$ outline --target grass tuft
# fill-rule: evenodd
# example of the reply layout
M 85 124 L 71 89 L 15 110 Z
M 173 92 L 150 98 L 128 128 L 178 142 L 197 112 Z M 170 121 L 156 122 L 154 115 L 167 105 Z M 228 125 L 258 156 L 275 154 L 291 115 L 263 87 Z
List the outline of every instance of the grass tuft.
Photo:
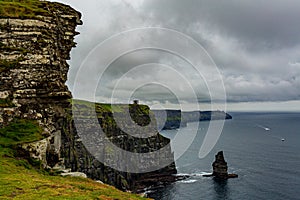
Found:
M 19 119 L 15 119 L 6 126 L 0 129 L 0 145 L 3 146 L 9 146 L 16 145 L 24 143 L 28 143 L 40 140 L 43 138 L 42 134 L 42 130 L 37 123 L 37 122 L 31 120 Z

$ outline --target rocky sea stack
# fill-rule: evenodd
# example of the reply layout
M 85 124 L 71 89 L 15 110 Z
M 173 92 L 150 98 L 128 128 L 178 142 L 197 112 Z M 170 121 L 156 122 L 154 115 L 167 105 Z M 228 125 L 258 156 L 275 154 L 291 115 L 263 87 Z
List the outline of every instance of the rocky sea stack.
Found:
M 210 175 L 204 175 L 207 177 L 213 176 L 214 177 L 217 179 L 221 180 L 225 180 L 229 178 L 236 178 L 239 176 L 236 174 L 228 174 L 228 168 L 227 163 L 224 158 L 223 151 L 219 151 L 215 156 L 215 160 L 212 165 L 213 167 L 213 173 Z

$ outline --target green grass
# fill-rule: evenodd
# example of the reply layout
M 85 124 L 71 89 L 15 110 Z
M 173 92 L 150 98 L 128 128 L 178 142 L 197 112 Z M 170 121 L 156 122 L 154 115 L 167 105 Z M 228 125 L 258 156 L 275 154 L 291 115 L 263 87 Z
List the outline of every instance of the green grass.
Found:
M 137 104 L 139 105 L 131 104 L 113 104 L 95 103 L 83 100 L 73 99 L 71 103 L 72 103 L 73 107 L 72 106 L 73 112 L 80 111 L 76 115 L 76 117 L 88 119 L 93 118 L 95 113 L 99 119 L 102 119 L 100 124 L 103 129 L 106 129 L 107 127 L 114 128 L 119 128 L 112 113 L 118 114 L 122 115 L 129 112 L 131 118 L 134 122 L 140 126 L 147 126 L 151 121 L 151 115 L 154 115 L 150 111 L 149 107 L 147 105 Z M 107 131 L 106 134 L 110 134 Z
M 94 110 L 98 113 L 111 112 L 124 112 L 130 108 L 134 107 L 136 105 L 132 104 L 114 104 L 96 103 L 91 102 L 83 100 L 74 99 L 73 98 L 71 103 L 74 105 L 84 106 L 89 109 L 96 109 Z M 149 107 L 146 105 L 138 105 L 137 114 L 149 114 Z M 82 107 L 81 108 L 82 110 Z
M 3 107 L 7 108 L 10 107 L 14 107 L 15 106 L 12 101 L 8 98 L 4 98 L 6 99 L 0 99 L 0 109 L 2 107 L 3 109 Z
M 44 9 L 45 5 L 46 2 L 42 2 L 38 0 L 0 0 L 0 18 L 18 18 L 22 19 L 29 18 L 36 18 L 37 15 L 47 15 L 48 11 Z
M 33 199 L 31 200 L 40 199 L 111 199 L 145 199 L 136 195 L 122 192 L 108 185 L 97 183 L 89 179 L 71 177 L 49 176 L 51 175 L 42 174 L 31 168 L 25 167 L 27 166 L 21 162 L 27 162 L 23 160 L 17 160 L 6 155 L 3 156 L 3 151 L 8 151 L 0 147 L 1 152 L 0 155 L 0 199 Z
M 70 7 L 57 2 L 53 2 L 34 0 L 0 0 L 0 18 L 8 18 L 29 19 L 41 19 L 41 16 L 47 16 L 53 17 L 53 12 L 61 11 L 66 13 L 70 11 Z M 2 28 L 6 29 L 4 28 L 6 27 L 0 27 L 2 30 Z
M 32 164 L 32 159 L 30 162 L 24 158 L 20 157 L 19 153 L 18 145 L 29 142 L 36 141 L 42 139 L 42 131 L 36 122 L 29 120 L 17 119 L 6 126 L 0 129 L 0 199 L 26 199 L 30 200 L 41 199 L 76 199 L 80 200 L 87 199 L 115 199 L 113 200 L 120 199 L 133 199 L 131 200 L 145 199 L 137 195 L 123 192 L 122 192 L 114 188 L 114 187 L 98 183 L 90 179 L 71 177 L 50 176 L 45 170 L 37 170 Z
M 6 146 L 17 145 L 17 144 L 33 142 L 39 140 L 43 138 L 42 134 L 42 130 L 36 122 L 29 120 L 20 119 L 16 119 L 13 121 L 8 125 L 0 129 L 0 145 L 2 146 Z
M 72 102 L 73 105 L 77 106 L 83 106 L 87 108 L 88 109 L 93 109 L 98 113 L 116 112 L 122 112 L 126 111 L 127 108 L 128 110 L 128 105 L 126 104 L 113 104 L 113 106 L 110 104 L 99 103 L 95 103 L 83 100 L 73 99 Z M 81 107 L 82 110 L 83 107 Z

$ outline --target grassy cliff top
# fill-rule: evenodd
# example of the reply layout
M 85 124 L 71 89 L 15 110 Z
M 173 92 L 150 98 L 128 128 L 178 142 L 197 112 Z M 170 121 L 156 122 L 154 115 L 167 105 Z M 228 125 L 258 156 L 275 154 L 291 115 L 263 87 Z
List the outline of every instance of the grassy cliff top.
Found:
M 81 199 L 131 199 L 129 200 L 145 199 L 137 195 L 122 192 L 114 188 L 114 187 L 98 183 L 90 179 L 72 177 L 50 176 L 50 173 L 41 169 L 39 162 L 21 156 L 22 152 L 18 147 L 18 145 L 39 140 L 42 138 L 41 129 L 36 122 L 28 120 L 17 119 L 4 127 L 0 128 L 0 199 Z
M 60 3 L 55 2 L 51 2 L 36 0 L 0 0 L 0 18 L 9 18 L 30 19 L 34 19 L 39 17 L 37 16 L 51 16 L 51 10 L 59 10 L 66 11 L 72 8 L 68 6 Z
M 38 0 L 0 0 L 0 18 L 33 18 L 38 15 L 43 15 L 48 13 L 48 11 L 44 8 L 45 6 L 45 2 L 42 2 Z
M 72 100 L 73 108 L 79 107 L 84 110 L 84 108 L 90 109 L 94 109 L 97 113 L 104 113 L 113 112 L 117 113 L 120 112 L 124 112 L 133 107 L 137 105 L 132 104 L 113 104 L 99 103 L 95 103 L 83 100 L 73 99 Z M 137 112 L 139 112 L 139 114 L 144 114 L 148 115 L 150 110 L 150 108 L 146 105 L 138 104 L 137 106 L 138 108 Z
M 29 165 L 27 161 L 18 158 L 14 158 L 10 149 L 5 149 L 0 146 L 0 199 L 26 199 L 30 200 L 41 199 L 88 199 L 133 199 L 145 199 L 136 195 L 119 191 L 113 187 L 103 184 L 98 183 L 92 180 L 88 179 L 72 177 L 68 177 L 52 176 L 38 172 Z

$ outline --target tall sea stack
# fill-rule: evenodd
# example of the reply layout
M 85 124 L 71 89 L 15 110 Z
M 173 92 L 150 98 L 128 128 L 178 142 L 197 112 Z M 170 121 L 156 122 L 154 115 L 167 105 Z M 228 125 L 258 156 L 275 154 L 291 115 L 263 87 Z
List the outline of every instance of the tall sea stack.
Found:
M 218 179 L 224 180 L 230 178 L 235 178 L 239 176 L 236 174 L 228 174 L 228 168 L 227 163 L 224 158 L 223 151 L 221 151 L 216 154 L 218 155 L 215 155 L 215 160 L 212 165 L 213 167 L 213 172 L 212 176 L 213 176 Z
M 228 171 L 227 173 L 228 168 L 227 163 L 224 158 L 223 151 L 219 151 L 217 155 L 215 155 L 215 160 L 212 165 L 213 167 L 213 176 L 223 179 L 226 179 L 228 176 Z

